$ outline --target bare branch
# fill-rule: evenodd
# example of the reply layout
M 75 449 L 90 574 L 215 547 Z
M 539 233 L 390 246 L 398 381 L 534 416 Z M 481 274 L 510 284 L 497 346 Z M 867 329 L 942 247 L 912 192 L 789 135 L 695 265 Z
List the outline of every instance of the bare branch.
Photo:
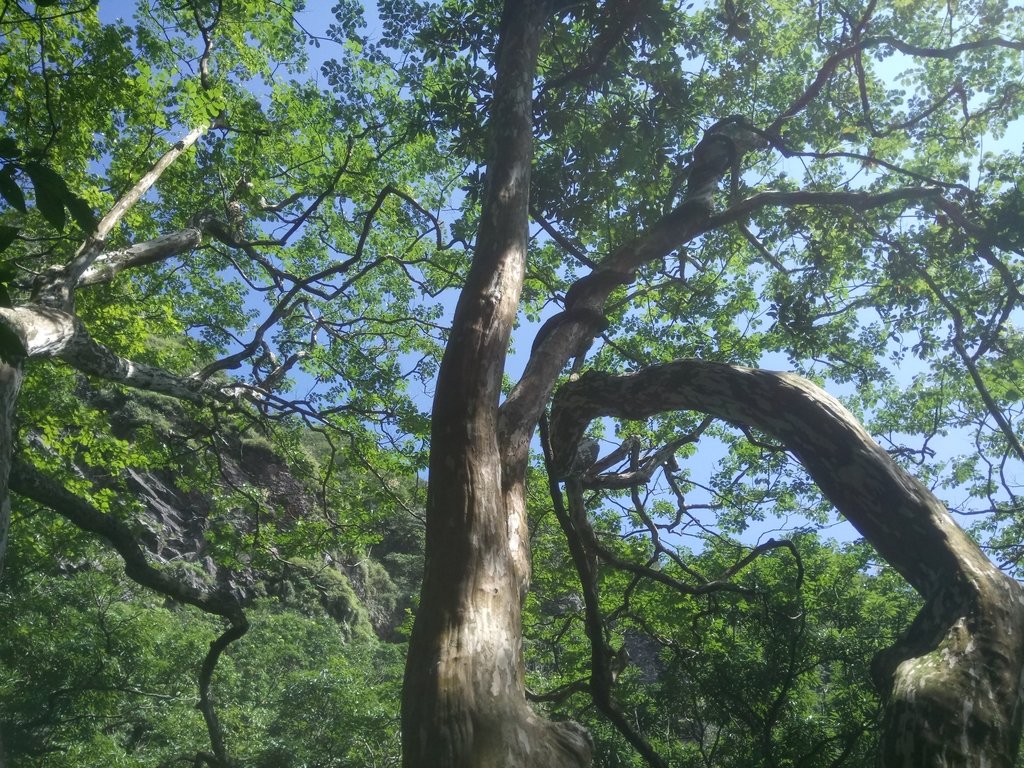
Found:
M 200 14 L 198 6 L 195 2 L 190 2 L 195 22 L 200 31 L 204 44 L 204 48 L 199 61 L 200 82 L 203 89 L 208 91 L 212 86 L 209 71 L 209 64 L 213 50 L 213 33 L 219 20 L 222 9 L 222 0 L 218 0 L 214 5 L 214 19 L 208 23 L 204 23 Z
M 680 447 L 696 441 L 714 419 L 708 416 L 694 432 L 682 436 L 671 441 L 640 462 L 638 466 L 632 466 L 627 471 L 612 473 L 599 473 L 595 470 L 586 473 L 581 479 L 583 486 L 589 489 L 616 489 L 631 488 L 648 483 L 659 468 L 673 457 Z
M 784 264 L 773 254 L 766 247 L 759 238 L 756 237 L 743 220 L 737 220 L 736 224 L 741 233 L 744 237 L 764 259 L 776 269 L 784 274 L 789 274 L 792 270 L 786 268 Z
M 73 293 L 81 277 L 102 253 L 107 237 L 124 216 L 149 190 L 167 168 L 196 142 L 211 127 L 207 124 L 195 128 L 170 148 L 114 205 L 100 221 L 95 229 L 81 246 L 72 262 L 62 269 L 46 273 L 45 278 L 38 281 L 34 293 L 33 300 L 40 304 L 64 310 L 71 310 L 74 306 Z
M 952 60 L 964 52 L 992 48 L 1006 48 L 1010 50 L 1024 51 L 1024 42 L 1005 39 L 997 36 L 962 43 L 945 48 L 926 47 L 914 45 L 890 35 L 865 37 L 863 41 L 865 46 L 873 46 L 887 45 L 905 54 L 927 58 L 940 58 Z
M 110 282 L 119 274 L 128 269 L 161 261 L 179 255 L 199 246 L 201 242 L 201 233 L 197 228 L 190 227 L 179 231 L 160 236 L 152 240 L 125 248 L 102 253 L 81 276 L 78 281 L 78 286 L 86 286 Z
M 928 186 L 899 187 L 882 192 L 801 190 L 795 191 L 767 191 L 759 192 L 731 206 L 721 213 L 710 217 L 701 232 L 712 231 L 733 222 L 746 219 L 752 213 L 763 208 L 775 206 L 780 207 L 806 206 L 821 207 L 847 207 L 856 210 L 865 210 L 881 207 L 898 202 L 919 202 L 938 199 L 942 192 L 941 188 Z
M 212 678 L 221 655 L 231 643 L 245 635 L 249 626 L 243 615 L 243 622 L 234 623 L 211 643 L 202 665 L 199 677 L 200 700 L 197 707 L 203 715 L 216 759 L 219 768 L 230 768 L 231 762 L 211 691 Z
M 553 224 L 543 217 L 537 209 L 532 206 L 530 208 L 530 215 L 551 238 L 564 250 L 581 263 L 593 269 L 597 268 L 597 263 L 592 260 L 578 247 L 574 244 L 556 228 Z
M 614 667 L 614 654 L 606 639 L 604 623 L 600 607 L 597 564 L 594 555 L 596 548 L 596 538 L 587 518 L 582 495 L 582 488 L 578 480 L 571 480 L 566 483 L 569 506 L 567 511 L 555 474 L 552 470 L 552 458 L 546 426 L 546 419 L 541 419 L 541 440 L 548 472 L 549 489 L 556 516 L 565 534 L 573 562 L 580 580 L 584 602 L 584 626 L 591 648 L 591 673 L 589 685 L 591 695 L 597 707 L 654 768 L 667 768 L 667 764 L 623 715 L 611 693 L 617 673 Z
M 123 217 L 149 190 L 172 163 L 195 144 L 209 129 L 210 125 L 202 125 L 193 129 L 185 136 L 173 145 L 136 183 L 129 191 L 125 193 L 101 220 L 87 242 L 80 251 L 71 269 L 71 275 L 80 275 L 84 270 L 102 251 L 102 245 L 110 233 Z
M 973 357 L 968 353 L 964 343 L 964 328 L 963 317 L 959 309 L 943 292 L 927 270 L 911 257 L 915 270 L 922 278 L 949 315 L 953 326 L 953 336 L 952 343 L 954 350 L 966 368 L 988 412 L 996 422 L 1010 447 L 1019 459 L 1024 459 L 1024 447 L 1012 426 L 990 392 Z

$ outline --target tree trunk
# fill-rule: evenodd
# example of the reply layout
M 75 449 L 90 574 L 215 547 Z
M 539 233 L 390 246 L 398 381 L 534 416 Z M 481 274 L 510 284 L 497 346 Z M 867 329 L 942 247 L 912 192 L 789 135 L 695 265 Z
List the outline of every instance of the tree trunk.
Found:
M 552 413 L 551 439 L 557 463 L 567 462 L 590 420 L 604 415 L 639 420 L 669 409 L 695 409 L 738 424 L 759 428 L 782 442 L 800 460 L 828 498 L 894 568 L 924 597 L 926 604 L 900 643 L 875 658 L 874 675 L 885 700 L 880 762 L 885 768 L 1011 768 L 1015 762 L 1021 731 L 1021 693 L 1024 680 L 1024 589 L 994 566 L 927 488 L 900 468 L 836 399 L 798 376 L 685 359 L 622 377 L 592 372 L 560 388 Z
M 521 499 L 504 493 L 504 478 L 522 475 L 523 467 L 502 467 L 498 436 L 498 405 L 505 357 L 525 274 L 532 133 L 532 90 L 546 3 L 534 0 L 507 3 L 497 57 L 486 187 L 473 264 L 456 308 L 452 330 L 439 373 L 433 410 L 427 508 L 426 564 L 420 603 L 410 643 L 403 693 L 402 712 L 404 766 L 450 768 L 583 766 L 591 764 L 589 738 L 579 725 L 548 723 L 535 715 L 526 703 L 521 641 L 521 599 L 527 575 Z
M 6 553 L 11 514 L 11 504 L 8 484 L 13 455 L 14 423 L 15 410 L 23 378 L 23 356 L 12 348 L 0 351 L 0 574 L 2 574 Z M 12 346 L 14 339 L 7 339 L 5 346 Z

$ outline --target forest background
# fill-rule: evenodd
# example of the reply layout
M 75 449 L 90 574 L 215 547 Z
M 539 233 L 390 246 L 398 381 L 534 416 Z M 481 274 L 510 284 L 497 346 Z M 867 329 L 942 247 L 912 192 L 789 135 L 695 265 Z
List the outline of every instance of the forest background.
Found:
M 600 766 L 869 766 L 891 746 L 895 670 L 918 641 L 911 630 L 950 609 L 972 633 L 990 614 L 933 590 L 926 572 L 946 551 L 879 490 L 856 531 L 829 538 L 848 497 L 802 466 L 840 453 L 838 473 L 872 496 L 860 461 L 881 461 L 858 433 L 837 438 L 822 413 L 778 431 L 795 412 L 780 395 L 732 384 L 724 367 L 650 368 L 675 359 L 790 370 L 841 398 L 848 413 L 815 388 L 805 392 L 843 424 L 858 418 L 892 461 L 934 493 L 1012 585 L 1024 556 L 1021 500 L 1021 115 L 1024 71 L 1021 12 L 1002 3 L 677 2 L 533 3 L 389 0 L 372 9 L 343 0 L 326 15 L 295 0 L 145 0 L 136 4 L 4 1 L 0 13 L 0 162 L 0 611 L 0 766 L 389 766 L 406 765 L 453 764 L 483 748 L 471 738 L 415 745 L 412 724 L 435 716 L 408 701 L 431 687 L 402 668 L 442 633 L 417 617 L 424 560 L 469 564 L 426 490 L 429 459 L 455 455 L 444 426 L 473 432 L 477 410 L 453 419 L 436 374 L 473 329 L 469 307 L 499 219 L 527 238 L 521 288 L 480 293 L 479 304 L 511 302 L 499 358 L 467 357 L 494 382 L 493 413 L 537 412 L 515 434 L 533 449 L 523 468 L 522 524 L 509 522 L 510 569 L 498 603 L 524 661 L 471 660 L 488 674 L 509 668 L 510 689 L 547 720 L 584 726 Z M 515 119 L 502 119 L 501 60 L 530 48 L 498 45 L 536 12 L 542 17 L 528 112 L 530 182 L 521 213 L 488 217 L 503 161 L 523 163 Z M 645 393 L 617 389 L 559 457 L 572 410 L 617 374 L 651 369 L 682 378 Z M 1021 719 L 984 711 L 987 745 L 971 751 L 1013 766 Z M 514 706 L 513 716 L 473 713 L 478 742 L 496 719 L 534 721 Z M 550 436 L 532 429 L 560 385 Z M 1000 648 L 1008 675 L 1019 677 L 1024 650 Z M 447 615 L 444 603 L 427 581 L 429 617 Z M 487 615 L 472 600 L 453 614 Z M 474 618 L 481 643 L 496 630 Z M 517 520 L 514 500 L 495 514 Z

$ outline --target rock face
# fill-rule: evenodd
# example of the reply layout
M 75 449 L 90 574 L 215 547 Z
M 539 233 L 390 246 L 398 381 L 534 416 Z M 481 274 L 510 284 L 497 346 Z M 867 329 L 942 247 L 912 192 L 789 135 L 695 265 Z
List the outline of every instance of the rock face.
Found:
M 271 524 L 285 531 L 299 522 L 321 518 L 323 505 L 315 484 L 300 478 L 266 440 L 240 435 L 220 426 L 211 439 L 209 429 L 196 423 L 181 403 L 158 395 L 83 391 L 82 398 L 107 414 L 115 437 L 131 442 L 154 434 L 162 443 L 180 448 L 180 470 L 127 468 L 117 477 L 92 477 L 95 482 L 127 493 L 142 506 L 140 537 L 156 562 L 183 566 L 182 575 L 198 584 L 226 584 L 244 603 L 266 595 L 287 601 L 315 601 L 342 626 L 352 631 L 373 631 L 383 639 L 393 640 L 416 590 L 422 554 L 422 536 L 412 520 L 392 521 L 382 531 L 381 542 L 370 552 L 335 552 L 320 554 L 315 562 L 292 557 L 254 568 L 246 552 L 229 568 L 217 564 L 210 536 L 229 527 L 232 536 L 256 534 L 257 526 Z M 204 462 L 201 481 L 197 482 L 195 471 L 200 461 Z
M 166 483 L 160 472 L 143 472 L 130 468 L 126 470 L 127 485 L 138 501 L 142 503 L 149 516 L 145 543 L 150 552 L 159 560 L 167 563 L 198 554 L 202 535 L 203 513 L 197 507 L 197 502 L 204 501 L 199 494 L 190 494 L 199 498 L 188 500 Z

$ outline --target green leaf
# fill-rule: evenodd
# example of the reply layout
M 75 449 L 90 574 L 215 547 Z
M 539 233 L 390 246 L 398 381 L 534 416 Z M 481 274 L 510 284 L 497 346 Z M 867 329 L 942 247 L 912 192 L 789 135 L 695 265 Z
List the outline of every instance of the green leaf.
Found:
M 23 213 L 27 210 L 23 193 L 13 178 L 13 165 L 7 165 L 0 173 L 0 194 L 9 205 Z
M 27 352 L 21 339 L 15 332 L 6 326 L 0 326 L 0 359 L 10 362 L 14 360 L 22 359 L 27 356 Z
M 65 203 L 70 194 L 65 180 L 50 168 L 38 162 L 29 162 L 24 165 L 24 169 L 31 179 L 35 192 L 37 207 L 47 222 L 57 229 L 62 231 L 66 222 Z
M 15 227 L 5 226 L 0 226 L 0 252 L 1 252 L 7 249 L 15 239 L 19 231 L 19 229 Z
M 98 223 L 92 208 L 84 198 L 69 192 L 65 198 L 64 202 L 76 224 L 87 234 L 90 234 L 96 230 Z
M 5 284 L 10 282 L 18 273 L 18 269 L 14 261 L 10 260 L 5 262 L 0 262 L 0 284 Z

